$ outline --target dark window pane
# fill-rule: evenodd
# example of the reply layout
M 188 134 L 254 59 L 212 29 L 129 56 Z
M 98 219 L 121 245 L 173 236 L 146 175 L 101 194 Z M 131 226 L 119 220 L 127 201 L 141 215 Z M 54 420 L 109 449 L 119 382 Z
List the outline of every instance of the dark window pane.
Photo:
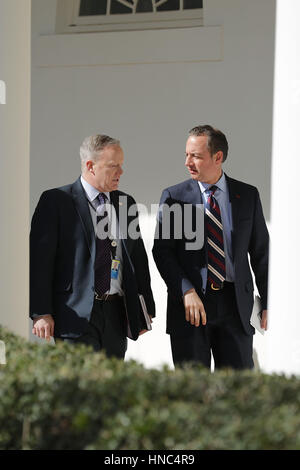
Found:
M 157 7 L 157 11 L 170 11 L 179 10 L 179 5 L 180 7 L 179 0 L 168 0 L 168 1 L 161 5 Z
M 107 0 L 81 0 L 80 5 L 79 16 L 105 15 L 107 7 Z M 116 0 L 111 0 L 111 5 L 110 14 L 128 14 L 132 13 L 132 9 L 120 3 Z M 179 10 L 180 4 L 179 5 L 180 0 L 168 0 L 161 5 L 157 7 L 157 11 L 174 11 Z M 137 13 L 142 12 L 153 12 L 152 0 L 138 0 L 136 11 Z M 203 0 L 183 0 L 183 9 L 196 9 L 203 8 Z M 127 0 L 129 3 L 133 4 L 133 0 Z
M 184 9 L 198 9 L 203 8 L 203 0 L 184 0 Z
M 79 17 L 80 16 L 84 16 L 101 15 L 105 15 L 106 13 L 107 4 L 107 0 L 81 0 L 80 5 Z
M 152 0 L 138 0 L 137 6 L 136 8 L 136 12 L 151 12 L 153 11 Z
M 112 0 L 111 3 L 111 9 L 110 13 L 113 14 L 124 14 L 132 13 L 132 9 L 120 3 L 116 0 Z

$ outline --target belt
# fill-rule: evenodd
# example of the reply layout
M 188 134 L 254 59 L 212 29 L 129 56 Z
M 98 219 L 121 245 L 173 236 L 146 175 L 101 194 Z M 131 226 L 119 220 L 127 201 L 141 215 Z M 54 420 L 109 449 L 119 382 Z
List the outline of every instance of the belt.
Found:
M 95 291 L 95 300 L 100 301 L 111 301 L 118 298 L 122 298 L 118 295 L 120 294 L 111 294 L 113 295 L 106 294 L 101 295 L 103 296 L 99 296 Z
M 214 282 L 208 283 L 207 284 L 207 289 L 209 289 L 211 291 L 219 291 L 225 288 L 226 287 L 233 287 L 234 285 L 234 283 L 233 282 L 223 281 L 220 287 L 215 286 L 213 283 Z

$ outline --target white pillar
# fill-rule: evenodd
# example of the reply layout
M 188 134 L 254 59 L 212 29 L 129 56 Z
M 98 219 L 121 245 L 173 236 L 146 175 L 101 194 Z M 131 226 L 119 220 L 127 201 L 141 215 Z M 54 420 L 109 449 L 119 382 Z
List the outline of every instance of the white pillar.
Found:
M 270 328 L 266 338 L 267 342 L 267 372 L 300 373 L 300 252 L 299 248 L 300 230 L 299 192 L 300 160 L 299 132 L 300 120 L 300 33 L 299 25 L 300 11 L 300 0 L 277 0 L 274 108 L 273 139 L 272 182 L 271 233 L 271 248 L 269 294 Z
M 31 0 L 0 0 L 0 75 L 2 95 L 0 101 L 0 212 L 1 216 L 0 255 L 1 264 L 0 273 L 0 324 L 5 326 L 19 334 L 28 337 L 28 304 L 29 300 L 28 287 L 29 274 L 28 259 L 29 201 L 29 151 L 30 107 L 30 30 Z M 6 87 L 6 101 L 2 98 Z

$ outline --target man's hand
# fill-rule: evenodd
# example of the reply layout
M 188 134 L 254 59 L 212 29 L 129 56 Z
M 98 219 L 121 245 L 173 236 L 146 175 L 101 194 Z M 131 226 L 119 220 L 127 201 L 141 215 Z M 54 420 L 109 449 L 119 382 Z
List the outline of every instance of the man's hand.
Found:
M 200 327 L 200 319 L 203 325 L 207 324 L 206 323 L 206 314 L 203 303 L 194 289 L 191 289 L 185 293 L 183 299 L 185 310 L 186 320 L 196 327 Z
M 33 324 L 32 333 L 37 336 L 41 338 L 45 338 L 48 341 L 50 341 L 51 336 L 55 335 L 54 334 L 54 320 L 52 316 L 53 315 L 43 315 L 33 320 Z
M 263 310 L 262 312 L 261 323 L 260 321 L 261 328 L 267 330 L 267 310 Z

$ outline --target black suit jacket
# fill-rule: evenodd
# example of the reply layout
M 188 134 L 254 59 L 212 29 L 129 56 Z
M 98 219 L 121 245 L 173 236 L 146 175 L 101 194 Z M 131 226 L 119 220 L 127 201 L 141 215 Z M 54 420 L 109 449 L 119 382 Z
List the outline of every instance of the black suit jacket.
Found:
M 30 316 L 51 314 L 55 321 L 55 337 L 76 337 L 82 334 L 85 330 L 89 321 L 94 301 L 94 265 L 96 249 L 94 228 L 87 199 L 80 178 L 73 184 L 46 191 L 42 194 L 32 219 L 30 238 Z M 143 242 L 141 236 L 136 239 L 126 238 L 122 239 L 123 270 L 123 282 L 124 298 L 127 309 L 128 320 L 133 339 L 137 339 L 142 326 L 138 294 L 143 294 L 150 315 L 155 316 L 155 306 L 151 289 L 148 261 Z M 115 208 L 118 216 L 120 207 L 128 209 L 136 204 L 132 197 L 120 191 L 114 191 L 110 193 L 111 201 Z M 124 236 L 129 224 L 135 220 L 135 213 L 126 219 L 126 227 L 120 227 Z M 120 196 L 123 201 L 119 206 Z
M 249 324 L 253 305 L 253 283 L 248 258 L 248 253 L 255 278 L 256 284 L 262 300 L 263 309 L 267 307 L 268 265 L 268 255 L 269 237 L 258 191 L 254 186 L 233 179 L 225 175 L 228 186 L 232 211 L 233 227 L 232 238 L 233 258 L 235 278 L 235 289 L 238 308 L 243 327 L 247 334 L 253 334 L 255 329 Z M 207 265 L 207 254 L 206 243 L 199 250 L 186 250 L 186 243 L 190 241 L 185 238 L 184 233 L 181 239 L 174 239 L 172 232 L 169 240 L 162 239 L 160 227 L 163 219 L 159 218 L 153 250 L 154 260 L 168 288 L 167 327 L 167 333 L 179 332 L 189 334 L 195 327 L 185 320 L 185 316 L 183 304 L 183 295 L 188 289 L 195 288 L 199 296 L 203 299 L 200 269 Z M 163 191 L 160 204 L 171 205 L 175 203 L 192 205 L 192 222 L 194 226 L 196 214 L 196 204 L 202 204 L 202 195 L 197 181 L 190 179 L 179 184 L 168 188 Z

